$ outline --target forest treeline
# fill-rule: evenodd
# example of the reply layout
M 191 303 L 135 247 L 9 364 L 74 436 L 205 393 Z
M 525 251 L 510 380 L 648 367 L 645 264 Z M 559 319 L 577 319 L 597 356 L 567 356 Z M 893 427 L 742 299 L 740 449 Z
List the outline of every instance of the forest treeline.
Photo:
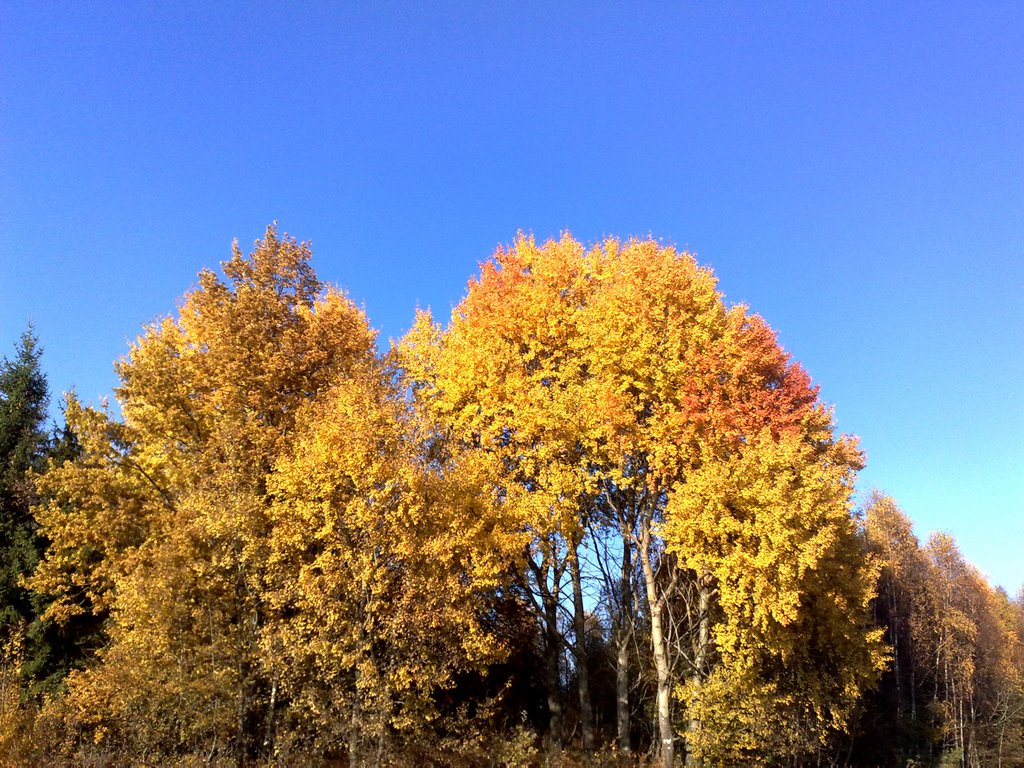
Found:
M 944 533 L 921 543 L 894 500 L 877 493 L 855 510 L 853 481 L 865 460 L 854 438 L 839 433 L 815 386 L 759 316 L 724 301 L 712 273 L 687 254 L 649 239 L 582 245 L 568 236 L 541 244 L 524 235 L 485 262 L 445 326 L 423 311 L 407 335 L 383 352 L 360 307 L 315 276 L 309 247 L 270 228 L 249 255 L 236 248 L 219 273 L 205 270 L 171 315 L 148 326 L 117 365 L 119 413 L 66 396 L 64 426 L 46 430 L 49 392 L 31 330 L 0 367 L 0 760 L 11 765 L 295 765 L 1024 766 L 1024 597 L 993 588 Z

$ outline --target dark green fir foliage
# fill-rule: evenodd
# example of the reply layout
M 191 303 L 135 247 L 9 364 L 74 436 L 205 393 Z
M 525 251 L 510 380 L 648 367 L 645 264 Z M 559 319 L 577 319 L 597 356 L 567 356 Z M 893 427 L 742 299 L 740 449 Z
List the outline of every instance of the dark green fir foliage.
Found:
M 41 348 L 31 328 L 22 335 L 13 359 L 3 358 L 0 362 L 0 632 L 20 622 L 30 622 L 33 617 L 32 601 L 28 592 L 20 584 L 21 577 L 33 569 L 40 553 L 30 508 L 33 501 L 32 481 L 28 471 L 43 469 L 50 442 L 44 426 L 49 398 L 47 382 L 40 366 Z

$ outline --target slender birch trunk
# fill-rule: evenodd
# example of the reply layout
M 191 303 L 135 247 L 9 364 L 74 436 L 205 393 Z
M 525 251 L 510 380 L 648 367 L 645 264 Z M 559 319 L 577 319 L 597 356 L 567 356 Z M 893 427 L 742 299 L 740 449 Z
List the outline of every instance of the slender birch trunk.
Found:
M 711 590 L 707 574 L 700 576 L 697 591 L 697 634 L 695 642 L 691 680 L 694 690 L 698 690 L 706 677 L 705 672 L 707 653 L 710 642 L 710 614 Z M 687 721 L 686 760 L 686 766 L 698 766 L 702 763 L 696 757 L 695 743 L 701 730 L 701 720 L 693 715 Z
M 659 594 L 654 571 L 650 561 L 651 539 L 650 523 L 646 520 L 640 535 L 640 553 L 648 603 L 650 607 L 651 636 L 657 683 L 656 692 L 656 716 L 658 740 L 658 751 L 663 768 L 672 768 L 674 761 L 674 738 L 671 719 L 671 669 L 667 644 L 667 638 L 663 625 L 665 593 Z

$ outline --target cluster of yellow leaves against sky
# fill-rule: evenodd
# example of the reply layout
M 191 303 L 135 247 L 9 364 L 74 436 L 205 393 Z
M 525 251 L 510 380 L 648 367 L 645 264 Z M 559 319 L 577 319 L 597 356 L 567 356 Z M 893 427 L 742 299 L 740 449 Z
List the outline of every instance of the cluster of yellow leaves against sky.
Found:
M 871 594 L 873 566 L 850 559 L 858 550 L 851 513 L 852 477 L 863 461 L 854 439 L 834 435 L 831 416 L 803 368 L 790 360 L 765 322 L 741 306 L 727 308 L 710 270 L 698 266 L 692 256 L 651 240 L 607 241 L 588 249 L 568 236 L 539 245 L 524 235 L 487 262 L 443 330 L 424 312 L 404 342 L 401 360 L 423 408 L 492 469 L 524 523 L 541 542 L 554 532 L 577 541 L 584 508 L 603 491 L 633 487 L 665 501 L 660 535 L 684 565 L 713 580 L 726 619 L 715 627 L 715 641 L 735 675 L 774 658 L 811 671 L 814 665 L 796 627 L 816 621 L 850 654 L 821 672 L 819 713 L 840 719 L 883 661 L 877 632 L 868 637 L 861 621 Z M 835 688 L 844 691 L 843 702 L 835 701 Z

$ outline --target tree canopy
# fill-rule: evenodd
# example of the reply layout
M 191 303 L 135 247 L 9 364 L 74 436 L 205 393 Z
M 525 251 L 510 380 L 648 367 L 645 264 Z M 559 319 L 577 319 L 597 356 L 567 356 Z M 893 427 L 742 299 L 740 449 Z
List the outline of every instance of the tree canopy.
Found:
M 780 345 L 768 323 L 746 307 L 728 305 L 712 272 L 690 254 L 650 238 L 582 244 L 568 235 L 543 243 L 523 234 L 484 263 L 445 326 L 421 311 L 409 333 L 385 353 L 361 308 L 315 275 L 309 246 L 271 227 L 247 255 L 236 245 L 219 272 L 205 270 L 171 315 L 149 324 L 117 364 L 119 413 L 66 396 L 65 429 L 51 436 L 44 429 L 48 392 L 35 335 L 24 334 L 15 359 L 0 364 L 0 547 L 0 753 L 14 762 L 174 764 L 520 765 L 633 764 L 646 759 L 661 765 L 1024 765 L 1024 600 L 993 589 L 944 533 L 921 544 L 893 499 L 877 494 L 855 510 L 854 481 L 865 460 L 855 438 L 838 432 L 809 375 Z

